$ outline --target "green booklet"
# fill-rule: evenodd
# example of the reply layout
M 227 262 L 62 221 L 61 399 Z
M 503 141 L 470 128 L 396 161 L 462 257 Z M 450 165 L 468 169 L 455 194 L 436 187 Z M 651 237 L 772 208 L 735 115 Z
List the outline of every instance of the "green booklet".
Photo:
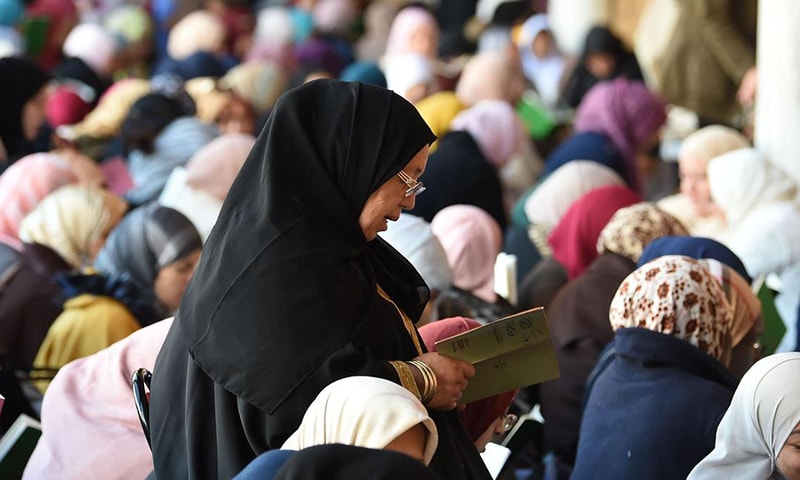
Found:
M 542 306 L 503 318 L 482 326 L 436 342 L 436 349 L 442 355 L 470 362 L 475 366 L 476 374 L 469 381 L 460 401 L 466 403 L 527 386 L 558 378 L 560 374 L 545 313 Z

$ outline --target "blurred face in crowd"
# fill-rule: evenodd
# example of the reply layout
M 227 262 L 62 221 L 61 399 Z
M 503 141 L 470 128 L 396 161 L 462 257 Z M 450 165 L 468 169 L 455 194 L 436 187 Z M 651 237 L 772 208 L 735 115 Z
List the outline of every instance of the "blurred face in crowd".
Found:
M 507 411 L 495 420 L 486 430 L 474 443 L 479 452 L 484 452 L 487 444 L 491 441 L 494 436 L 502 436 L 506 432 L 505 428 Z
M 222 110 L 219 115 L 217 122 L 222 134 L 233 133 L 240 133 L 255 134 L 255 114 L 249 103 L 243 99 L 234 96 Z
M 201 254 L 201 249 L 197 249 L 184 257 L 166 266 L 159 271 L 154 284 L 154 288 L 155 294 L 160 303 L 164 305 L 168 310 L 173 311 L 177 310 L 184 292 L 194 272 Z
M 396 438 L 384 447 L 384 449 L 393 451 L 405 454 L 420 462 L 424 462 L 424 451 L 427 440 L 427 431 L 423 424 L 419 423 Z
M 46 109 L 47 101 L 51 91 L 50 85 L 45 85 L 23 106 L 21 122 L 23 134 L 26 140 L 31 141 L 35 140 L 39 130 L 46 120 Z
M 363 208 L 359 218 L 359 224 L 367 241 L 372 241 L 376 237 L 378 232 L 387 230 L 388 221 L 396 221 L 399 217 L 402 210 L 409 210 L 415 207 L 415 195 L 405 196 L 405 192 L 410 187 L 395 174 L 370 195 Z M 429 146 L 425 145 L 402 170 L 414 180 L 418 181 L 425 169 L 428 157 Z
M 422 25 L 411 33 L 409 40 L 410 51 L 414 52 L 429 58 L 437 58 L 438 32 L 434 29 L 426 25 Z
M 587 56 L 585 66 L 590 73 L 595 77 L 601 80 L 608 79 L 612 76 L 616 68 L 616 60 L 612 54 L 605 52 L 594 52 Z
M 544 30 L 537 34 L 532 43 L 532 48 L 533 52 L 537 57 L 542 58 L 546 57 L 551 54 L 554 46 L 554 40 L 549 30 Z
M 778 455 L 776 464 L 779 472 L 788 480 L 800 480 L 800 424 L 797 424 L 788 438 Z
M 679 160 L 680 188 L 681 192 L 689 198 L 698 215 L 702 216 L 706 216 L 710 215 L 716 211 L 716 207 L 711 196 L 709 184 L 706 171 L 707 162 L 703 159 L 693 155 L 684 155 Z

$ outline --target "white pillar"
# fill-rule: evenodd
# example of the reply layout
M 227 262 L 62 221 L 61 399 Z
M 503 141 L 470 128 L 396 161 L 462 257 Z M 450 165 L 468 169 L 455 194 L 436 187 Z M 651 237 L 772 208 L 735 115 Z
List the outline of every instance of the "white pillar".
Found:
M 758 85 L 755 112 L 755 146 L 788 173 L 800 184 L 800 2 L 796 0 L 760 0 L 758 8 L 757 52 Z
M 565 54 L 576 57 L 580 56 L 588 32 L 594 25 L 608 25 L 608 0 L 549 0 L 548 5 L 548 16 L 551 28 L 558 45 Z

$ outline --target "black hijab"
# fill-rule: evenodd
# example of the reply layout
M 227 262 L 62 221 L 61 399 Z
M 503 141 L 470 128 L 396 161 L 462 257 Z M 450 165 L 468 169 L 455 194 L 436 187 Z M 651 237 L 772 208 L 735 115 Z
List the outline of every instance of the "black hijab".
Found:
M 13 57 L 0 58 L 0 107 L 0 140 L 3 144 L 7 154 L 9 163 L 33 151 L 32 142 L 25 139 L 22 127 L 22 115 L 25 104 L 35 96 L 51 78 L 47 73 L 31 61 Z
M 197 365 L 224 388 L 267 413 L 273 413 L 283 401 L 328 355 L 353 339 L 367 319 L 366 313 L 377 297 L 375 285 L 377 281 L 412 319 L 418 317 L 429 294 L 415 268 L 380 238 L 367 243 L 357 220 L 368 196 L 403 168 L 423 146 L 436 139 L 413 105 L 388 90 L 369 85 L 331 80 L 316 80 L 286 93 L 279 99 L 227 197 L 194 276 L 184 296 L 176 321 L 186 334 L 185 342 Z

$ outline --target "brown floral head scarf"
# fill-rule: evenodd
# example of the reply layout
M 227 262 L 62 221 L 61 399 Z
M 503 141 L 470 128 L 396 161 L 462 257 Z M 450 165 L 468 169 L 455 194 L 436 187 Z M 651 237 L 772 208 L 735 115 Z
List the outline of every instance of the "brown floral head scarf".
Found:
M 731 329 L 733 311 L 719 282 L 701 263 L 688 257 L 672 255 L 657 258 L 634 271 L 620 285 L 611 304 L 609 315 L 611 325 L 614 330 L 622 328 L 644 328 L 684 340 L 725 364 L 729 361 L 731 346 Z
M 597 246 L 599 255 L 608 252 L 621 255 L 637 263 L 644 249 L 651 241 L 664 236 L 688 236 L 689 232 L 683 224 L 673 216 L 662 210 L 652 203 L 643 202 L 628 207 L 619 209 L 600 233 Z

